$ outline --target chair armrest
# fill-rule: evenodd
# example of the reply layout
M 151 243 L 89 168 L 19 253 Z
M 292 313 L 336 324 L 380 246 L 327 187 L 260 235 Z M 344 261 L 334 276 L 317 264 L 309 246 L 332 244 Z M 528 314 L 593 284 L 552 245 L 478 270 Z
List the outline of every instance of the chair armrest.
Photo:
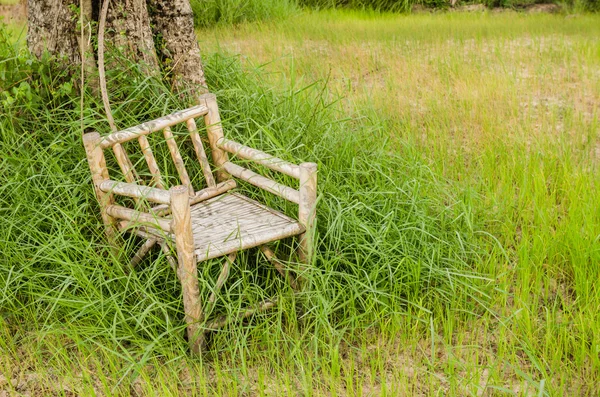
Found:
M 170 195 L 168 191 L 156 188 L 131 183 L 127 183 L 110 180 L 104 180 L 99 186 L 100 190 L 107 192 L 129 197 L 136 198 L 145 199 L 149 201 L 161 204 L 170 204 Z
M 300 205 L 300 193 L 299 191 L 274 181 L 268 178 L 258 174 L 246 168 L 239 166 L 228 161 L 224 164 L 223 168 L 229 173 L 235 177 L 246 181 L 255 186 L 279 196 L 287 200 Z
M 217 143 L 217 146 L 222 149 L 243 159 L 249 160 L 265 166 L 271 169 L 293 177 L 300 180 L 300 167 L 297 165 L 278 158 L 256 149 L 252 148 L 231 140 L 222 137 Z

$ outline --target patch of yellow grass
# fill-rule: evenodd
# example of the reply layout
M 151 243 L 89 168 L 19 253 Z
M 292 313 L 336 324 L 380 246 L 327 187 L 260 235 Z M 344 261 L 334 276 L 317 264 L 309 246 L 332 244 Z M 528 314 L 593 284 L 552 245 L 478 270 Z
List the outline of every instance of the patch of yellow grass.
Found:
M 442 139 L 450 152 L 477 151 L 484 145 L 495 145 L 499 139 L 511 145 L 515 140 L 532 146 L 538 138 L 572 142 L 577 148 L 586 147 L 589 155 L 596 156 L 594 146 L 598 136 L 589 136 L 589 132 L 598 116 L 600 93 L 599 57 L 593 32 L 599 33 L 600 17 L 567 18 L 559 15 L 524 16 L 520 15 L 489 15 L 389 16 L 378 19 L 334 18 L 326 14 L 309 14 L 285 22 L 238 26 L 199 34 L 202 50 L 209 52 L 219 49 L 239 54 L 251 65 L 267 64 L 275 85 L 284 84 L 293 77 L 297 81 L 328 80 L 334 92 L 344 96 L 349 110 L 360 112 L 363 107 L 372 107 L 381 115 L 404 127 L 409 124 L 412 137 L 422 141 L 425 147 L 431 146 L 431 141 Z M 390 131 L 395 135 L 401 135 L 401 131 Z M 499 34 L 489 34 L 497 28 Z M 589 35 L 583 34 L 589 28 Z

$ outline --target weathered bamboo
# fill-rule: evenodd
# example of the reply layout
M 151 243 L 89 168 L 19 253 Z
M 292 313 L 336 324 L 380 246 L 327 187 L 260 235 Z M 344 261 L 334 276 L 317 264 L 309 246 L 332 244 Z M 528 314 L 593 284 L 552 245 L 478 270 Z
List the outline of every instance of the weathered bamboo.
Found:
M 118 219 L 123 219 L 148 225 L 152 227 L 157 227 L 166 232 L 172 232 L 171 220 L 154 216 L 154 215 L 113 204 L 106 207 L 106 212 L 111 216 Z
M 181 283 L 188 338 L 192 353 L 201 353 L 205 334 L 204 330 L 221 328 L 232 321 L 246 318 L 260 311 L 275 307 L 277 300 L 267 300 L 230 317 L 223 316 L 210 321 L 206 320 L 217 300 L 218 295 L 227 279 L 237 251 L 258 246 L 280 274 L 297 290 L 301 281 L 293 277 L 265 243 L 300 234 L 299 253 L 301 261 L 308 264 L 313 260 L 316 204 L 317 198 L 317 165 L 313 163 L 293 164 L 258 150 L 224 138 L 215 94 L 200 95 L 200 105 L 131 128 L 113 133 L 104 138 L 96 133 L 83 137 L 96 192 L 102 211 L 103 220 L 108 229 L 116 223 L 116 219 L 125 219 L 118 225 L 148 239 L 132 258 L 131 265 L 136 266 L 155 244 L 159 243 L 170 264 L 174 268 Z M 191 208 L 192 205 L 220 195 L 237 186 L 233 176 L 299 205 L 298 222 L 236 193 L 228 194 Z M 208 187 L 195 193 L 174 136 L 169 127 L 182 122 L 186 123 L 195 151 Z M 182 184 L 165 192 L 162 176 L 146 135 L 162 129 Z M 197 261 L 228 255 L 207 301 L 200 300 L 197 270 Z M 153 178 L 154 188 L 140 185 L 134 168 L 121 143 L 137 138 Z M 228 153 L 249 160 L 300 180 L 300 189 L 296 190 L 230 162 Z M 114 205 L 112 193 L 161 204 L 148 213 Z M 118 162 L 128 183 L 110 181 L 102 149 L 113 147 Z M 216 167 L 216 181 L 211 172 L 205 149 L 194 119 L 204 115 L 213 162 Z M 170 254 L 169 245 L 174 238 L 177 252 L 177 261 Z M 164 218 L 170 211 L 172 219 Z
M 276 182 L 270 179 L 260 175 L 250 170 L 237 165 L 230 162 L 226 162 L 223 167 L 228 173 L 251 184 L 284 198 L 289 201 L 299 204 L 300 202 L 300 193 L 296 190 Z
M 232 189 L 236 187 L 237 183 L 232 179 L 231 180 L 227 180 L 216 185 L 216 186 L 203 189 L 196 192 L 194 196 L 190 198 L 190 205 L 193 205 L 211 198 L 215 197 Z M 152 212 L 159 216 L 163 216 L 171 212 L 170 206 L 164 205 L 153 207 Z
M 216 183 L 212 174 L 212 171 L 206 155 L 205 149 L 199 134 L 198 133 L 196 124 L 193 118 L 186 122 L 195 151 L 196 155 L 201 166 L 202 171 L 208 187 L 214 187 Z
M 103 191 L 100 186 L 103 182 L 109 179 L 109 176 L 103 151 L 99 145 L 101 140 L 100 134 L 95 132 L 82 135 L 87 158 L 91 172 L 96 195 L 98 201 L 100 206 L 101 214 L 105 228 L 105 232 L 109 241 L 112 243 L 115 235 L 115 219 L 106 212 L 106 208 L 114 203 L 112 194 Z
M 168 234 L 160 229 L 149 225 L 149 227 L 142 225 L 138 222 L 125 220 L 120 220 L 117 224 L 119 230 L 134 233 L 139 236 L 143 238 L 149 239 L 154 238 L 161 239 L 168 238 Z
M 147 136 L 141 135 L 138 139 L 141 148 L 145 159 L 152 177 L 151 184 L 160 189 L 166 189 L 157 163 L 150 146 Z
M 166 257 L 169 264 L 179 279 L 179 275 L 177 261 L 173 256 L 169 248 L 168 243 L 164 241 L 160 243 L 161 247 L 162 250 Z
M 178 260 L 178 271 L 182 287 L 185 318 L 187 325 L 188 340 L 190 344 L 191 351 L 196 354 L 200 354 L 203 337 L 199 322 L 201 317 L 202 309 L 202 305 L 200 299 L 196 259 L 194 252 L 194 243 L 192 231 L 190 208 L 190 201 L 187 187 L 180 185 L 170 189 L 171 195 L 171 205 L 173 217 L 173 229 L 175 236 Z
M 227 180 L 220 183 L 213 187 L 206 188 L 199 191 L 190 199 L 192 205 L 206 200 L 210 198 L 215 197 L 221 194 L 237 187 L 237 183 L 233 180 Z
M 136 253 L 130 262 L 130 266 L 133 268 L 139 264 L 142 260 L 144 257 L 157 242 L 158 240 L 154 238 L 148 238 Z
M 230 176 L 223 168 L 224 164 L 228 161 L 228 156 L 226 152 L 220 148 L 217 143 L 223 136 L 223 130 L 216 100 L 216 95 L 212 94 L 204 94 L 199 97 L 200 103 L 205 106 L 208 110 L 204 118 L 212 154 L 213 162 L 216 168 L 215 170 L 217 182 L 222 182 L 230 178 Z
M 222 269 L 219 275 L 216 283 L 212 293 L 207 301 L 206 307 L 210 309 L 206 310 L 212 310 L 213 306 L 216 301 L 217 295 L 220 290 L 226 281 L 229 275 L 230 271 L 230 267 L 236 259 L 237 253 L 231 253 L 225 257 Z
M 305 227 L 306 231 L 299 236 L 299 252 L 300 260 L 304 263 L 309 265 L 312 260 L 314 240 L 316 209 L 317 191 L 317 164 L 313 163 L 302 163 L 300 166 L 300 186 L 299 188 L 300 196 L 298 221 Z
M 180 111 L 176 112 L 166 116 L 129 128 L 109 134 L 103 138 L 100 145 L 104 149 L 112 146 L 118 143 L 123 143 L 139 137 L 141 135 L 146 135 L 180 123 L 192 118 L 203 116 L 207 114 L 208 108 L 202 104 Z
M 143 238 L 150 240 L 155 240 L 160 245 L 161 249 L 165 255 L 170 266 L 175 273 L 179 280 L 179 274 L 178 270 L 177 261 L 173 256 L 167 242 L 159 237 L 152 233 L 148 233 L 146 228 L 142 227 L 137 227 L 131 232 Z M 127 221 L 120 222 L 121 229 L 127 229 L 129 226 Z
M 278 259 L 272 249 L 266 245 L 262 245 L 260 248 L 263 253 L 267 259 L 275 268 L 290 285 L 295 292 L 298 288 L 296 281 L 290 274 L 289 272 Z
M 124 175 L 125 179 L 128 183 L 135 183 L 139 180 L 139 176 L 135 170 L 131 161 L 129 158 L 125 149 L 121 144 L 115 144 L 112 148 L 116 159 L 119 166 L 121 170 Z
M 189 195 L 192 196 L 194 195 L 194 191 L 188 174 L 186 169 L 181 155 L 174 137 L 170 128 L 166 127 L 163 131 L 165 139 L 171 155 L 173 161 L 176 168 L 182 185 L 188 186 Z
M 222 316 L 215 320 L 207 324 L 206 329 L 211 330 L 216 330 L 225 326 L 231 322 L 236 320 L 240 320 L 249 317 L 254 314 L 259 312 L 268 310 L 274 307 L 277 303 L 277 299 L 272 299 L 268 300 L 265 300 L 259 303 L 255 308 L 251 309 L 247 309 L 232 317 Z
M 259 150 L 246 146 L 234 141 L 223 138 L 218 141 L 219 147 L 243 159 L 250 160 L 274 170 L 290 176 L 299 179 L 300 175 L 300 171 L 299 166 L 268 154 Z
M 140 198 L 161 204 L 170 204 L 170 195 L 168 191 L 132 183 L 127 183 L 109 180 L 105 180 L 99 186 L 102 191 L 109 192 L 120 195 L 135 198 Z
M 269 243 L 276 240 L 280 240 L 289 237 L 301 234 L 304 230 L 303 226 L 298 224 L 292 224 L 282 227 L 279 231 L 257 232 L 244 236 L 243 239 L 232 238 L 219 244 L 212 244 L 205 248 L 197 248 L 195 252 L 199 261 L 203 261 L 219 257 L 229 253 L 239 251 Z

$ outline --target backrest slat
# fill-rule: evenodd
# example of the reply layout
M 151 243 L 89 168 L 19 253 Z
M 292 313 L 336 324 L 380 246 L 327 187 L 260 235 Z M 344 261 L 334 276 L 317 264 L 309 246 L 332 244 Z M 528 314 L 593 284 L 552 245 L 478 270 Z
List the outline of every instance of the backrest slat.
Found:
M 145 135 L 141 135 L 138 139 L 143 154 L 147 164 L 150 171 L 150 175 L 152 175 L 152 179 L 151 183 L 155 186 L 160 189 L 164 189 L 165 185 L 162 179 L 158 165 L 150 147 L 150 143 Z
M 189 131 L 196 155 L 201 166 L 202 170 L 204 176 L 208 187 L 212 187 L 217 186 L 213 176 L 203 144 L 197 130 L 197 127 L 194 119 L 190 117 L 186 122 L 187 127 Z
M 188 187 L 190 196 L 194 196 L 194 191 L 188 174 L 186 169 L 181 155 L 176 143 L 175 138 L 170 128 L 166 127 L 163 131 L 164 136 L 166 141 L 172 158 L 179 175 L 180 180 L 182 184 Z
M 146 135 L 141 135 L 138 139 L 141 148 L 150 172 L 152 176 L 152 180 L 151 184 L 160 189 L 166 189 L 159 169 L 148 140 Z
M 121 169 L 128 183 L 136 183 L 140 179 L 131 162 L 124 147 L 118 143 L 113 146 L 113 151 L 115 155 L 117 162 Z

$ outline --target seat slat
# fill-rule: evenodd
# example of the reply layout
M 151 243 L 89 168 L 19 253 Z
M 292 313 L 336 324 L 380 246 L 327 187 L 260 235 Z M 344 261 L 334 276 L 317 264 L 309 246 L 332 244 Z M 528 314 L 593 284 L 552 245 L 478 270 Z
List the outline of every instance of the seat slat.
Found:
M 190 205 L 192 205 L 201 202 L 219 195 L 228 191 L 235 188 L 237 185 L 235 181 L 231 179 L 220 183 L 213 187 L 210 187 L 197 191 L 194 196 L 190 198 Z M 152 212 L 160 216 L 166 214 L 170 212 L 170 205 L 160 205 L 152 208 Z
M 194 195 L 194 191 L 187 171 L 185 167 L 184 163 L 173 134 L 170 128 L 166 127 L 163 131 L 164 136 L 172 158 L 180 178 L 181 184 L 187 186 L 189 191 L 189 195 L 192 196 Z
M 260 245 L 304 232 L 303 226 L 293 219 L 283 214 L 264 206 L 253 200 L 236 193 L 232 193 L 219 196 L 193 206 L 191 211 L 192 227 L 196 252 L 199 261 L 213 258 Z
M 201 246 L 195 250 L 198 260 L 202 261 L 225 255 L 229 253 L 259 246 L 271 242 L 303 233 L 304 229 L 298 224 L 291 224 L 277 230 L 272 229 L 245 235 L 240 239 L 233 239 L 219 243 L 210 242 L 205 246 Z

